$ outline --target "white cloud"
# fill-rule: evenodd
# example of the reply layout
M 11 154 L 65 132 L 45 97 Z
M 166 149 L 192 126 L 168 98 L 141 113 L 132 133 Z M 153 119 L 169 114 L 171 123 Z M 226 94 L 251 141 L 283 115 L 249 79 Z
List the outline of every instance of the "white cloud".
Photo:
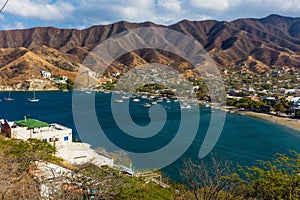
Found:
M 228 0 L 196 0 L 191 0 L 190 3 L 191 6 L 195 8 L 207 9 L 212 10 L 219 11 L 223 11 L 228 9 L 230 4 L 229 4 Z
M 286 11 L 290 10 L 295 11 L 297 10 L 298 11 L 300 7 L 300 1 L 298 0 L 285 0 L 284 2 L 281 0 L 255 0 L 251 1 L 248 0 L 254 7 L 255 5 L 260 6 L 265 6 L 265 10 L 266 9 L 270 8 L 275 9 L 278 11 Z
M 74 6 L 70 3 L 61 1 L 57 1 L 53 3 L 50 2 L 52 1 L 48 1 L 42 0 L 43 1 L 31 0 L 20 0 L 16 1 L 10 1 L 7 5 L 5 9 L 5 12 L 15 15 L 28 18 L 33 18 L 52 21 L 62 20 L 66 18 L 66 16 L 74 10 Z
M 11 30 L 20 29 L 24 29 L 26 26 L 21 22 L 13 22 L 15 23 L 6 24 L 1 26 L 3 30 Z
M 21 22 L 30 26 L 34 21 L 34 25 L 43 26 L 55 26 L 72 28 L 75 27 L 88 27 L 97 24 L 106 24 L 118 21 L 140 22 L 145 21 L 152 21 L 161 24 L 170 24 L 175 23 L 183 19 L 194 20 L 200 21 L 206 19 L 226 20 L 228 21 L 243 17 L 250 17 L 259 18 L 264 17 L 270 14 L 277 14 L 289 16 L 299 16 L 300 0 L 286 0 L 283 2 L 280 0 L 71 0 L 11 0 L 3 12 L 5 19 L 0 16 L 0 20 L 10 20 L 4 15 L 8 13 L 13 16 L 13 20 Z
M 162 8 L 167 11 L 177 13 L 175 12 L 180 12 L 182 11 L 181 2 L 182 1 L 176 0 L 158 0 L 157 2 L 157 6 Z
M 93 23 L 95 24 L 103 22 L 112 23 L 118 21 L 122 21 L 122 20 L 134 22 L 138 22 L 150 20 L 154 17 L 155 9 L 155 4 L 154 0 L 138 0 L 140 1 L 132 0 L 89 0 L 91 1 L 85 0 L 75 0 L 76 8 L 73 13 L 73 17 L 82 21 Z
M 229 19 L 235 19 L 243 17 L 260 18 L 265 17 L 271 14 L 280 14 L 278 15 L 297 17 L 299 16 L 300 2 L 299 0 L 285 0 L 284 2 L 281 0 L 234 0 L 234 2 L 230 1 L 230 5 L 228 9 L 224 12 L 222 12 L 220 16 L 228 20 Z

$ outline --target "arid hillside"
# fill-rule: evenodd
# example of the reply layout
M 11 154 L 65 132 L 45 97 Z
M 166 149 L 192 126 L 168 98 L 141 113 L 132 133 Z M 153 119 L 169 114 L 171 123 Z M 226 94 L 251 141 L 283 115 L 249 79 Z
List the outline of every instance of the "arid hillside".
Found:
M 51 72 L 52 76 L 57 77 L 67 76 L 73 80 L 77 71 L 87 54 L 95 47 L 106 39 L 114 35 L 130 29 L 144 27 L 166 27 L 183 33 L 193 37 L 199 41 L 211 56 L 220 68 L 237 69 L 243 65 L 249 66 L 249 70 L 255 73 L 259 73 L 267 71 L 274 67 L 281 67 L 286 66 L 299 68 L 300 64 L 300 18 L 296 18 L 284 17 L 276 15 L 271 15 L 262 19 L 240 19 L 230 22 L 208 20 L 210 21 L 190 21 L 184 20 L 173 25 L 167 26 L 156 25 L 150 22 L 138 23 L 118 22 L 113 24 L 107 25 L 94 26 L 84 30 L 66 29 L 61 29 L 50 27 L 40 27 L 22 30 L 0 31 L 0 75 L 1 85 L 14 85 L 27 80 L 35 78 L 42 79 L 40 72 L 42 70 Z M 189 69 L 178 56 L 170 53 L 153 49 L 148 50 L 141 50 L 129 53 L 117 60 L 112 69 L 115 70 L 123 70 L 121 67 L 125 65 L 130 67 L 151 62 L 159 62 L 165 64 L 174 64 L 174 66 L 182 64 L 183 70 Z

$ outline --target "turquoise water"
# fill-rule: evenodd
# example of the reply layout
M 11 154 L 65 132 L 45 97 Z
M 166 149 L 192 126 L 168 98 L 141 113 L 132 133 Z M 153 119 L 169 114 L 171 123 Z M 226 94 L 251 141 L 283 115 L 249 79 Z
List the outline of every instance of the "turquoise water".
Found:
M 256 160 L 265 160 L 272 159 L 275 153 L 286 153 L 288 149 L 295 150 L 300 152 L 300 133 L 290 129 L 262 120 L 250 117 L 233 114 L 227 114 L 225 124 L 220 138 L 213 151 L 220 158 L 244 165 L 254 165 Z M 33 95 L 31 92 L 11 92 L 11 96 L 15 100 L 10 102 L 4 101 L 3 98 L 9 94 L 2 92 L 0 94 L 0 117 L 11 121 L 23 119 L 24 115 L 28 118 L 34 118 L 51 123 L 57 123 L 73 128 L 74 138 L 79 138 L 74 123 L 72 113 L 72 92 L 37 92 L 35 96 L 41 100 L 37 103 L 28 102 L 27 99 Z M 172 108 L 167 111 L 168 119 L 164 127 L 160 133 L 152 137 L 145 139 L 138 139 L 123 133 L 116 125 L 110 111 L 110 94 L 97 93 L 96 98 L 96 111 L 100 125 L 109 139 L 119 146 L 129 151 L 138 152 L 150 152 L 163 147 L 171 141 L 177 131 L 180 119 L 180 111 L 177 103 L 167 104 Z M 191 158 L 196 160 L 204 137 L 208 126 L 211 114 L 208 109 L 201 109 L 200 120 L 198 133 L 193 143 L 181 158 L 163 170 L 170 177 L 176 179 L 181 166 L 182 159 Z M 134 122 L 141 126 L 147 125 L 150 121 L 148 114 L 148 108 L 140 107 L 147 100 L 142 100 L 140 103 L 130 103 L 130 112 Z M 92 131 L 87 128 L 87 131 Z

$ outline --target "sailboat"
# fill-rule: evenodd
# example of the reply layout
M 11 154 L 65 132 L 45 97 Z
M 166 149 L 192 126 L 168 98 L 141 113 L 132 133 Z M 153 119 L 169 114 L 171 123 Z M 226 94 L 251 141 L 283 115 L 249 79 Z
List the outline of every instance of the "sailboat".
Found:
M 38 102 L 39 100 L 40 99 L 36 99 L 35 96 L 35 91 L 33 91 L 34 95 L 33 98 L 28 98 L 28 101 L 33 102 Z
M 15 99 L 11 98 L 10 93 L 10 92 L 9 90 L 9 96 L 4 98 L 5 101 L 13 101 Z

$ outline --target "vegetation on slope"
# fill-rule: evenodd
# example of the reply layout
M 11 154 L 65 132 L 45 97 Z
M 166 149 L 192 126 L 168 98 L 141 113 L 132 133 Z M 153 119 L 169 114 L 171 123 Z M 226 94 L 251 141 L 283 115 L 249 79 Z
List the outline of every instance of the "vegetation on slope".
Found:
M 273 161 L 260 161 L 257 166 L 241 168 L 239 173 L 232 169 L 229 163 L 221 161 L 213 158 L 208 162 L 201 161 L 197 163 L 191 160 L 187 160 L 184 165 L 181 175 L 184 181 L 185 185 L 177 184 L 170 184 L 170 188 L 164 188 L 152 182 L 148 179 L 129 176 L 111 168 L 105 167 L 100 168 L 90 164 L 73 167 L 72 177 L 63 177 L 68 180 L 68 186 L 63 187 L 56 189 L 54 194 L 50 195 L 52 199 L 179 199 L 200 200 L 217 199 L 288 199 L 292 200 L 300 198 L 300 178 L 299 174 L 300 164 L 300 154 L 293 152 L 288 155 L 278 154 Z M 0 199 L 41 199 L 40 192 L 40 186 L 42 183 L 29 172 L 35 167 L 33 161 L 46 161 L 59 164 L 62 161 L 54 156 L 55 148 L 49 144 L 38 140 L 32 139 L 25 141 L 0 138 Z

